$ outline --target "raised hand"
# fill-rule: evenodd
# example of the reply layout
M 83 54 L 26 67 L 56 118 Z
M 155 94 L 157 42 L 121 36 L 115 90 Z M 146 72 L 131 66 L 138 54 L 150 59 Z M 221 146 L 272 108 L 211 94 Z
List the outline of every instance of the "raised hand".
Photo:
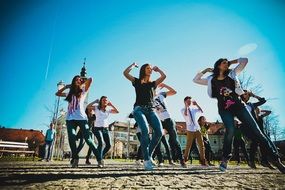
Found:
M 160 83 L 157 87 L 162 89 L 163 88 L 166 86 L 164 83 Z
M 213 72 L 213 68 L 207 68 L 203 70 L 202 73 L 204 73 L 204 74 L 208 72 Z
M 159 70 L 160 69 L 156 66 L 155 65 L 152 69 L 153 71 L 158 72 Z
M 134 67 L 138 68 L 138 65 L 135 61 L 132 65 L 132 67 Z

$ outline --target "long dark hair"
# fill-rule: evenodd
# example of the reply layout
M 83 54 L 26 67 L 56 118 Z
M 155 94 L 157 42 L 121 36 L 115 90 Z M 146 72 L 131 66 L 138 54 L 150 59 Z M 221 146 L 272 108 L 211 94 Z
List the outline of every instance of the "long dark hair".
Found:
M 72 100 L 72 97 L 73 95 L 77 97 L 78 98 L 79 98 L 82 92 L 82 89 L 78 86 L 76 84 L 76 80 L 79 76 L 80 79 L 80 77 L 81 76 L 77 75 L 73 77 L 71 85 L 70 90 L 65 100 L 69 102 L 69 104 Z
M 222 62 L 225 61 L 229 61 L 225 58 L 221 58 L 219 59 L 215 62 L 212 76 L 215 78 L 219 75 L 220 72 L 218 67 L 219 67 Z M 229 70 L 225 71 L 224 75 L 227 76 L 230 72 L 232 70 L 228 69 Z
M 100 101 L 99 99 L 98 109 L 101 110 L 102 106 L 102 100 L 105 98 L 107 98 L 107 96 L 101 96 Z
M 139 79 L 141 80 L 145 77 L 145 73 L 146 67 L 150 65 L 151 64 L 145 64 L 141 66 L 139 74 Z

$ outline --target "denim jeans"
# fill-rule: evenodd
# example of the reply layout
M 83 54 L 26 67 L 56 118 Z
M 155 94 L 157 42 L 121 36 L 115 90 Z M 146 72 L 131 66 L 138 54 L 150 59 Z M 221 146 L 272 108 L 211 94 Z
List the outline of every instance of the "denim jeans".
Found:
M 109 133 L 108 128 L 104 127 L 94 127 L 92 131 L 96 138 L 98 142 L 98 147 L 97 147 L 99 154 L 100 152 L 101 158 L 105 158 L 104 157 L 109 150 L 110 150 L 111 146 L 111 142 Z M 104 150 L 103 148 L 102 150 L 103 144 L 103 140 L 105 144 Z
M 243 124 L 241 127 L 241 129 L 245 134 L 247 136 L 252 140 L 256 140 L 262 146 L 263 146 L 268 156 L 271 160 L 277 160 L 278 158 L 278 152 L 277 152 L 272 148 L 271 144 L 270 139 L 266 138 L 259 128 L 258 124 L 257 124 L 252 116 L 246 108 L 245 106 L 240 106 L 236 107 L 231 110 L 220 110 L 219 113 L 226 129 L 226 132 L 224 136 L 223 155 L 223 160 L 227 160 L 230 158 L 234 133 L 235 128 L 234 123 L 234 117 L 236 116 Z
M 79 127 L 83 137 L 85 140 L 85 141 L 89 146 L 92 150 L 94 154 L 96 157 L 97 161 L 101 161 L 102 159 L 102 158 L 95 146 L 94 142 L 91 137 L 89 130 L 89 127 L 86 120 L 68 120 L 66 121 L 68 136 L 69 143 L 71 150 L 73 159 L 79 159 L 78 153 L 76 145 L 76 129 L 78 125 Z
M 165 136 L 162 136 L 161 140 L 160 141 L 155 149 L 153 156 L 154 157 L 156 155 L 159 162 L 159 163 L 163 163 L 163 159 L 164 161 L 163 156 L 161 150 L 161 141 L 163 145 L 164 145 L 167 157 L 169 162 L 172 161 L 172 157 L 170 152 L 170 148 Z
M 250 161 L 254 162 L 255 160 L 255 156 L 257 152 L 258 146 L 259 146 L 257 141 L 253 140 L 252 141 L 250 145 L 250 151 L 249 153 L 250 157 Z M 260 146 L 261 159 L 261 163 L 268 163 L 267 154 L 267 153 L 264 147 Z M 266 134 L 262 128 L 260 128 L 260 129 L 264 135 L 269 141 L 271 145 L 272 149 L 273 148 L 275 152 L 279 152 L 278 151 L 275 145 L 270 139 L 270 137 Z
M 203 137 L 203 140 L 205 148 L 205 157 L 208 162 L 209 163 L 210 163 L 212 159 L 212 155 L 213 153 L 211 148 L 210 141 L 205 137 Z
M 51 160 L 51 158 L 53 150 L 54 141 L 46 141 L 45 144 L 45 154 L 44 159 L 49 160 Z
M 137 133 L 136 133 L 138 140 L 140 143 L 140 145 L 137 151 L 136 160 L 140 160 L 143 159 L 141 147 L 141 133 L 139 132 Z
M 240 155 L 240 147 L 241 149 L 241 150 L 243 154 L 245 159 L 246 159 L 247 163 L 249 162 L 249 158 L 246 148 L 245 142 L 243 138 L 236 137 L 235 136 L 233 140 L 234 154 L 234 158 L 236 159 L 237 163 L 240 163 L 241 162 Z
M 151 157 L 156 147 L 162 136 L 162 125 L 158 117 L 152 108 L 140 106 L 135 106 L 133 113 L 135 119 L 139 126 L 141 130 L 142 135 L 141 142 L 141 146 L 143 157 L 145 161 L 150 160 Z M 153 130 L 152 131 L 152 137 L 150 142 L 149 140 L 149 128 L 148 123 L 149 123 Z
M 178 140 L 178 138 L 176 128 L 176 123 L 170 118 L 169 118 L 162 121 L 162 125 L 164 129 L 168 132 L 169 136 L 169 144 L 171 149 L 175 150 L 177 157 L 180 161 L 183 160 L 183 155 L 181 146 Z M 172 156 L 174 156 L 173 154 Z

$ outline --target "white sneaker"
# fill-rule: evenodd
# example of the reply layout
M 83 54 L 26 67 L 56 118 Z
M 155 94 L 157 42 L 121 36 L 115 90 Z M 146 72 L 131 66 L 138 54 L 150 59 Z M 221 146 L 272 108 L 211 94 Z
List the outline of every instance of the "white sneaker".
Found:
M 164 166 L 164 162 L 163 164 L 162 162 L 158 164 L 158 167 L 160 167 Z
M 151 158 L 150 157 L 150 162 L 151 162 L 153 166 L 157 166 L 156 162 Z
M 138 166 L 142 165 L 142 162 L 140 160 L 137 160 L 135 161 L 136 165 L 140 165 Z
M 100 160 L 102 161 L 98 161 L 98 166 L 99 168 L 103 168 L 105 165 L 104 164 L 104 160 Z
M 149 171 L 153 170 L 153 165 L 151 161 L 149 160 L 145 161 L 144 162 L 144 166 L 145 170 Z

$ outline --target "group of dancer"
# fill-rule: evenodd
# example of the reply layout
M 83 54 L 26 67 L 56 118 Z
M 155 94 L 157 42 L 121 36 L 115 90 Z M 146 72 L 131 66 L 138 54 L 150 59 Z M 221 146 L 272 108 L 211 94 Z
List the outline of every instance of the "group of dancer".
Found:
M 190 96 L 186 96 L 184 100 L 184 106 L 181 112 L 186 122 L 187 134 L 187 143 L 185 152 L 183 153 L 177 137 L 176 125 L 170 114 L 165 102 L 166 97 L 176 94 L 175 90 L 169 86 L 163 83 L 166 77 L 165 73 L 156 66 L 152 67 L 149 63 L 141 66 L 138 79 L 130 74 L 133 68 L 138 67 L 137 63 L 133 63 L 124 70 L 123 74 L 132 84 L 135 89 L 136 98 L 132 114 L 137 124 L 140 134 L 140 147 L 143 159 L 143 163 L 145 170 L 153 170 L 154 166 L 153 160 L 153 156 L 157 149 L 160 149 L 160 143 L 166 131 L 168 133 L 171 152 L 174 152 L 182 167 L 186 167 L 186 163 L 189 158 L 189 154 L 193 141 L 197 142 L 199 149 L 200 161 L 201 165 L 208 165 L 210 160 L 208 155 L 205 156 L 205 148 L 209 147 L 209 141 L 207 137 L 207 131 L 209 124 L 204 116 L 200 117 L 203 112 L 201 107 Z M 258 124 L 259 120 L 252 115 L 246 103 L 246 99 L 253 95 L 242 89 L 237 76 L 244 69 L 248 62 L 248 58 L 241 58 L 234 60 L 220 59 L 214 64 L 214 68 L 207 68 L 200 72 L 194 77 L 193 81 L 198 84 L 208 86 L 208 93 L 211 98 L 217 99 L 218 111 L 226 129 L 224 137 L 223 154 L 219 167 L 221 171 L 226 171 L 228 163 L 232 155 L 232 144 L 234 135 L 236 130 L 235 123 L 235 117 L 243 124 L 240 127 L 243 134 L 247 136 L 252 142 L 254 147 L 260 146 L 266 159 L 274 166 L 278 168 L 280 172 L 285 173 L 285 167 L 282 163 L 279 156 L 278 151 L 271 140 L 260 128 Z M 65 97 L 68 102 L 68 109 L 66 121 L 68 133 L 68 138 L 72 154 L 71 167 L 78 167 L 78 148 L 76 145 L 76 130 L 79 126 L 82 136 L 96 157 L 99 168 L 104 166 L 103 158 L 110 148 L 110 141 L 108 131 L 108 126 L 106 119 L 110 113 L 118 113 L 118 111 L 108 100 L 106 96 L 102 97 L 99 101 L 90 103 L 87 107 L 87 111 L 90 115 L 95 114 L 94 130 L 92 130 L 98 142 L 97 149 L 89 131 L 88 118 L 83 104 L 92 81 L 92 77 L 84 81 L 79 76 L 75 76 L 72 81 L 72 85 L 67 85 L 56 93 L 56 95 Z M 156 72 L 161 75 L 155 80 L 151 80 L 152 72 Z M 167 91 L 156 94 L 156 88 L 166 88 Z M 232 64 L 238 64 L 233 69 L 229 69 Z M 105 142 L 105 147 L 102 151 L 102 145 L 103 139 Z M 202 77 L 207 73 L 211 74 L 207 77 Z M 63 92 L 69 88 L 69 93 Z M 111 109 L 106 108 L 111 105 Z M 253 148 L 255 152 L 257 148 Z

